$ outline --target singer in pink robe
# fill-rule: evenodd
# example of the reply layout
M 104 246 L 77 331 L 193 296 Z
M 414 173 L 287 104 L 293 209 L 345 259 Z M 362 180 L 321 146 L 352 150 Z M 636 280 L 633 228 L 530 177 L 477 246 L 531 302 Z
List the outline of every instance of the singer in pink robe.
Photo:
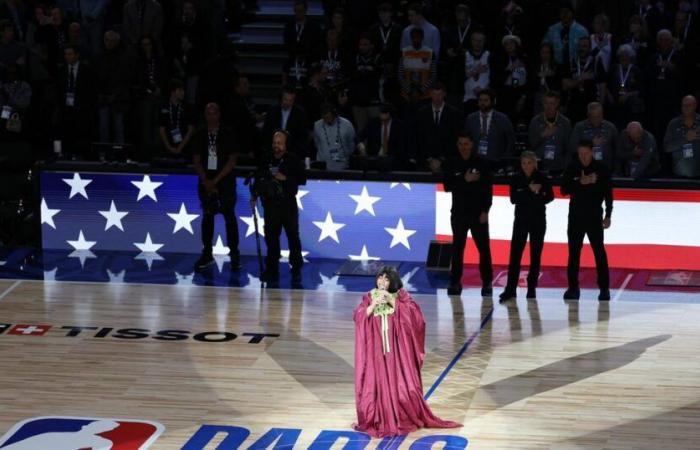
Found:
M 353 313 L 356 327 L 355 350 L 355 392 L 358 423 L 352 425 L 355 430 L 364 432 L 375 438 L 407 434 L 421 428 L 460 428 L 460 423 L 442 420 L 433 414 L 423 397 L 423 389 L 420 371 L 424 360 L 425 322 L 419 306 L 403 288 L 398 272 L 392 267 L 385 267 L 376 275 L 377 288 L 366 294 Z

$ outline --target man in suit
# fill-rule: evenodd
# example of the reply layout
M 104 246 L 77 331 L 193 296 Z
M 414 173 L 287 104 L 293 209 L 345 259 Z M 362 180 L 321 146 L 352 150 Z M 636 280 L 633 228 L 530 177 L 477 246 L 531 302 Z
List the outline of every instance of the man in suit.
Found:
M 382 170 L 397 170 L 402 168 L 406 160 L 405 147 L 405 131 L 403 121 L 394 117 L 394 108 L 390 105 L 383 105 L 380 109 L 380 114 L 378 118 L 370 119 L 367 125 L 358 135 L 358 150 L 364 162 L 366 169 L 375 168 Z
M 97 88 L 96 76 L 89 64 L 81 60 L 77 47 L 67 45 L 64 51 L 65 66 L 59 72 L 58 78 L 57 95 L 58 134 L 63 142 L 63 147 L 67 153 L 87 155 L 92 135 L 94 120 L 97 115 Z
M 434 173 L 438 173 L 444 160 L 455 155 L 455 142 L 464 122 L 464 118 L 461 111 L 446 103 L 446 89 L 443 83 L 436 83 L 430 92 L 431 103 L 419 109 L 416 118 L 415 129 L 415 137 L 413 144 L 412 157 L 419 168 L 426 166 Z
M 262 142 L 272 142 L 272 138 L 274 131 L 282 129 L 289 134 L 289 141 L 286 147 L 302 159 L 309 156 L 308 149 L 309 130 L 307 124 L 307 116 L 305 110 L 296 104 L 296 93 L 293 87 L 285 87 L 282 92 L 280 105 L 271 107 L 267 112 L 263 128 L 262 138 Z
M 489 89 L 485 89 L 480 92 L 478 98 L 479 111 L 470 114 L 467 118 L 465 127 L 476 144 L 476 152 L 481 156 L 489 160 L 492 164 L 504 157 L 512 156 L 514 151 L 515 134 L 513 126 L 507 115 L 493 109 L 495 94 Z

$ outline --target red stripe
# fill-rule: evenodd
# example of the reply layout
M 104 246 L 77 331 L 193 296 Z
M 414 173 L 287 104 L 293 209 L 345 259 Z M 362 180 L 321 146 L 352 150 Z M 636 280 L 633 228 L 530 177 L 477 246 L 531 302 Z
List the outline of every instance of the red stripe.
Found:
M 700 247 L 639 244 L 607 244 L 606 248 L 610 268 L 617 268 L 661 270 L 700 270 Z M 550 266 L 565 267 L 567 263 L 568 253 L 567 243 L 545 243 L 542 258 L 542 266 Z M 507 265 L 509 258 L 510 241 L 491 239 L 491 246 L 493 265 Z M 465 250 L 465 263 L 478 263 L 478 252 L 470 237 Z M 594 257 L 589 245 L 584 245 L 581 260 L 581 267 L 595 267 Z M 529 264 L 529 245 L 525 250 L 522 261 L 523 265 Z M 441 241 L 452 241 L 450 236 L 439 235 L 437 239 Z
M 694 190 L 676 190 L 646 189 L 616 188 L 614 191 L 615 200 L 659 202 L 681 202 L 700 203 L 700 191 Z M 509 189 L 508 185 L 494 185 L 494 195 L 508 197 L 509 195 Z M 569 198 L 562 195 L 559 188 L 555 186 L 554 193 L 556 198 Z M 437 183 L 436 188 L 438 192 L 444 192 L 444 186 Z

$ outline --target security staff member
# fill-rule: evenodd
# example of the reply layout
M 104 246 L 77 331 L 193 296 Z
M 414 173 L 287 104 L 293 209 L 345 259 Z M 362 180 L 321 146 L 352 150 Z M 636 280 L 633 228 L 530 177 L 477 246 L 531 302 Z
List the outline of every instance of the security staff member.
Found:
M 568 288 L 564 295 L 565 300 L 578 300 L 580 296 L 578 279 L 581 251 L 584 238 L 587 234 L 594 253 L 600 292 L 598 300 L 610 300 L 609 273 L 607 255 L 604 246 L 604 229 L 610 228 L 613 205 L 613 191 L 609 171 L 603 162 L 595 160 L 593 154 L 593 143 L 589 140 L 581 140 L 577 148 L 577 156 L 566 169 L 563 176 L 561 190 L 562 194 L 570 196 L 568 223 Z M 602 206 L 605 201 L 605 216 Z
M 521 170 L 511 178 L 510 189 L 510 202 L 515 205 L 515 216 L 511 241 L 508 280 L 504 291 L 500 296 L 501 301 L 515 299 L 521 264 L 521 259 L 529 234 L 530 240 L 530 266 L 527 281 L 528 285 L 527 298 L 532 299 L 536 298 L 536 288 L 540 272 L 541 258 L 546 228 L 546 204 L 551 202 L 554 198 L 551 184 L 548 178 L 538 170 L 537 155 L 529 150 L 520 154 Z
M 257 193 L 262 199 L 265 221 L 264 227 L 267 250 L 266 269 L 262 279 L 268 282 L 275 282 L 279 280 L 280 234 L 284 228 L 289 246 L 292 282 L 297 283 L 301 281 L 301 270 L 303 263 L 301 243 L 299 233 L 299 216 L 296 197 L 299 185 L 306 185 L 306 176 L 303 161 L 295 154 L 287 151 L 287 146 L 289 139 L 289 134 L 282 130 L 277 130 L 272 137 L 272 152 L 262 158 L 257 179 Z
M 444 167 L 444 186 L 446 192 L 452 192 L 451 222 L 453 237 L 453 249 L 451 265 L 451 280 L 448 289 L 448 295 L 460 295 L 462 290 L 461 280 L 463 268 L 463 256 L 468 232 L 471 230 L 472 236 L 479 252 L 479 268 L 482 281 L 482 296 L 492 296 L 492 262 L 491 257 L 488 218 L 489 211 L 492 204 L 493 183 L 488 161 L 474 151 L 474 141 L 468 132 L 464 131 L 459 133 L 457 141 L 459 156 L 448 159 Z
M 236 192 L 236 180 L 232 171 L 236 165 L 237 149 L 233 132 L 220 124 L 220 107 L 215 103 L 208 103 L 205 108 L 205 126 L 198 130 L 192 138 L 193 160 L 195 170 L 199 178 L 198 193 L 203 212 L 201 226 L 201 235 L 203 247 L 203 253 L 195 265 L 195 270 L 200 271 L 214 263 L 212 248 L 215 215 L 220 212 L 224 217 L 226 227 L 227 243 L 230 250 L 230 264 L 231 270 L 240 269 L 238 228 L 235 214 Z

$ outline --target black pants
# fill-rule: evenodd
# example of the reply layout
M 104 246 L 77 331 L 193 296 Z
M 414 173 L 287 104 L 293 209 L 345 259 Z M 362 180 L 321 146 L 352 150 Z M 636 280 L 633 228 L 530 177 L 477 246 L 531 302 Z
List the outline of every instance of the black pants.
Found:
M 600 290 L 609 289 L 609 272 L 607 256 L 604 246 L 604 231 L 602 225 L 602 218 L 596 221 L 596 218 L 583 220 L 576 218 L 569 217 L 569 221 L 567 233 L 568 237 L 568 247 L 569 253 L 567 274 L 569 287 L 575 289 L 579 289 L 579 282 L 578 278 L 580 265 L 580 258 L 584 237 L 587 235 L 594 253 L 597 272 L 597 280 Z
M 469 219 L 453 214 L 451 218 L 451 223 L 453 235 L 453 249 L 451 265 L 451 282 L 456 283 L 460 283 L 463 270 L 463 257 L 468 233 L 471 229 L 472 237 L 479 252 L 479 267 L 482 283 L 482 285 L 490 287 L 493 279 L 492 264 L 488 223 L 483 224 L 479 223 L 478 217 Z
M 228 195 L 219 198 L 218 202 L 219 206 L 218 211 L 212 211 L 209 205 L 211 200 L 207 199 L 206 195 L 201 189 L 199 194 L 203 212 L 201 227 L 201 235 L 203 247 L 203 252 L 211 254 L 214 234 L 215 214 L 220 213 L 223 215 L 225 222 L 227 241 L 231 256 L 238 256 L 239 252 L 238 248 L 239 244 L 238 227 L 235 215 L 236 196 L 234 191 L 233 195 Z
M 540 273 L 541 261 L 541 256 L 543 248 L 546 229 L 546 222 L 543 217 L 542 219 L 516 220 L 514 223 L 510 249 L 508 276 L 506 290 L 514 291 L 517 287 L 520 275 L 521 261 L 522 256 L 529 234 L 530 240 L 530 265 L 527 279 L 528 287 L 536 287 Z
M 267 248 L 266 269 L 269 273 L 274 274 L 278 273 L 279 269 L 280 249 L 280 237 L 283 228 L 289 245 L 290 255 L 289 259 L 293 271 L 300 270 L 303 264 L 303 260 L 301 252 L 301 243 L 299 233 L 299 216 L 296 198 L 292 197 L 283 199 L 278 201 L 271 200 L 263 201 L 265 225 L 264 223 L 265 241 Z

